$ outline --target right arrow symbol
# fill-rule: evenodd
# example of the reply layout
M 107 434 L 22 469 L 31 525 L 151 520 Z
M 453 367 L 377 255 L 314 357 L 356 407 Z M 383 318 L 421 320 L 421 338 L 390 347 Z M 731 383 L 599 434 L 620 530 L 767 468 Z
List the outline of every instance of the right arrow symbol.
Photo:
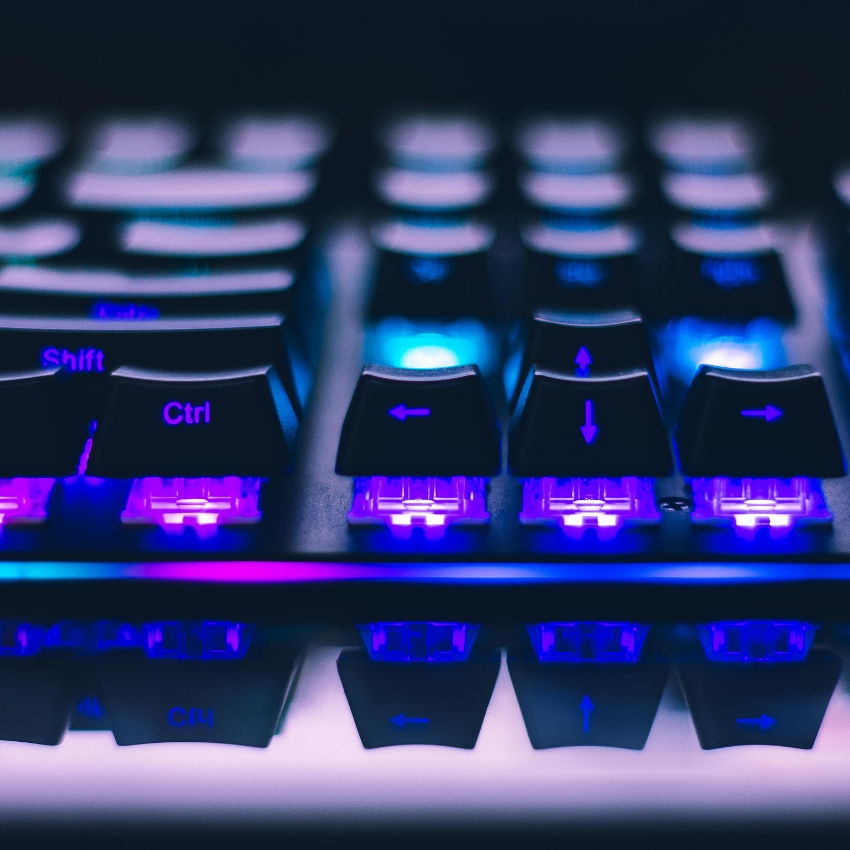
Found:
M 758 726 L 763 731 L 773 727 L 776 723 L 776 719 L 765 714 L 761 714 L 760 717 L 752 718 L 740 718 L 736 720 L 737 724 L 744 726 Z
M 590 712 L 594 709 L 594 705 L 588 695 L 585 695 L 580 704 L 580 708 L 583 713 L 583 730 L 585 733 L 589 732 L 589 719 Z
M 594 440 L 597 433 L 597 427 L 593 423 L 593 402 L 588 399 L 585 403 L 585 423 L 580 429 L 586 443 L 589 444 Z
M 762 417 L 768 422 L 772 421 L 782 416 L 783 411 L 771 405 L 766 405 L 763 410 L 742 410 L 741 415 L 745 417 Z

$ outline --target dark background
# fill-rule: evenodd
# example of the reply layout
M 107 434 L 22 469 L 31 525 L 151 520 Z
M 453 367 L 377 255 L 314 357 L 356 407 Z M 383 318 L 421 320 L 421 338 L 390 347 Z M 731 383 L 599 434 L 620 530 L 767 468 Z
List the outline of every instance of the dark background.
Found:
M 347 148 L 353 152 L 364 146 L 375 111 L 400 103 L 478 105 L 505 119 L 528 107 L 584 108 L 608 105 L 638 119 L 658 106 L 747 107 L 764 116 L 774 131 L 774 157 L 791 200 L 815 200 L 833 160 L 850 150 L 850 112 L 845 103 L 850 75 L 850 5 L 836 0 L 688 0 L 645 2 L 634 0 L 374 0 L 368 2 L 236 0 L 4 0 L 0 6 L 0 110 L 38 105 L 58 107 L 73 117 L 96 107 L 188 106 L 201 116 L 231 105 L 320 104 L 338 116 Z

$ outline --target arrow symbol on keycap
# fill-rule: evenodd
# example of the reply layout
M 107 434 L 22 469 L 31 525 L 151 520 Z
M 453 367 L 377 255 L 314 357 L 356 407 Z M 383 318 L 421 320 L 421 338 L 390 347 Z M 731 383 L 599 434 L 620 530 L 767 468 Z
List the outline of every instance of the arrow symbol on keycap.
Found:
M 390 722 L 400 728 L 403 728 L 407 725 L 413 724 L 426 725 L 430 722 L 428 718 L 414 717 L 406 717 L 404 713 L 401 713 L 391 718 L 390 717 Z
M 592 358 L 585 346 L 581 346 L 574 361 L 577 367 L 577 372 L 579 375 L 588 373 L 590 364 L 593 362 Z
M 763 731 L 773 727 L 776 723 L 776 719 L 762 713 L 758 718 L 740 718 L 735 722 L 742 726 L 758 726 Z
M 389 410 L 389 415 L 401 421 L 404 421 L 406 417 L 426 417 L 430 415 L 430 409 L 426 408 L 407 408 L 403 403 Z
M 595 438 L 597 431 L 597 427 L 593 423 L 593 405 L 592 401 L 588 400 L 585 403 L 585 425 L 581 426 L 581 431 L 586 443 L 591 443 Z
M 770 405 L 768 405 L 762 410 L 742 410 L 741 415 L 745 417 L 762 417 L 769 422 L 782 416 L 783 412 L 779 409 Z
M 580 704 L 580 708 L 583 713 L 583 730 L 586 734 L 589 730 L 590 712 L 594 709 L 594 705 L 588 695 L 585 695 Z

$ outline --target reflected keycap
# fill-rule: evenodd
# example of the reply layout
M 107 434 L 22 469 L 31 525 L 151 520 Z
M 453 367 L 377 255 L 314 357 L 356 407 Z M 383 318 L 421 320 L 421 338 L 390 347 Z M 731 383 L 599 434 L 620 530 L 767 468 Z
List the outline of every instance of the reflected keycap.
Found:
M 57 155 L 65 145 L 66 135 L 60 123 L 49 116 L 37 115 L 5 115 L 0 117 L 0 170 L 6 172 L 37 167 Z
M 264 366 L 247 371 L 212 373 L 169 373 L 121 368 L 112 373 L 109 400 L 98 425 L 87 467 L 88 475 L 114 478 L 237 476 L 268 477 L 282 474 L 290 470 L 298 436 L 298 423 L 293 407 L 273 366 Z
M 668 203 L 676 209 L 704 215 L 750 215 L 763 212 L 774 202 L 777 195 L 776 181 L 763 172 L 748 172 L 737 174 L 704 174 L 670 171 L 661 176 L 661 186 Z
M 805 661 L 796 663 L 723 663 L 700 660 L 677 662 L 676 667 L 702 749 L 758 744 L 810 749 L 814 744 L 823 718 L 840 674 L 841 662 L 837 657 L 823 650 L 812 650 Z
M 429 226 L 396 220 L 374 228 L 373 238 L 380 252 L 369 314 L 374 317 L 391 316 L 442 318 L 471 317 L 490 317 L 494 309 L 488 265 L 488 252 L 494 242 L 493 228 L 478 222 Z
M 639 246 L 639 236 L 634 228 L 625 224 L 612 224 L 589 228 L 535 224 L 523 229 L 522 236 L 526 247 L 525 292 L 526 309 L 530 312 L 543 309 L 593 311 L 632 307 L 638 302 L 638 272 L 636 252 Z
M 823 380 L 811 367 L 802 365 L 767 371 L 748 371 L 705 366 L 695 376 L 682 407 L 676 429 L 676 439 L 682 471 L 688 476 L 773 477 L 839 477 L 845 474 L 844 459 Z
M 654 477 L 669 475 L 673 464 L 668 438 L 649 373 L 644 369 L 597 376 L 585 377 L 545 370 L 534 365 L 530 370 L 512 418 L 508 438 L 509 469 L 513 475 L 532 478 L 553 476 L 570 478 L 635 476 Z
M 343 424 L 336 464 L 337 474 L 355 476 L 492 476 L 500 469 L 500 436 L 498 423 L 478 367 L 412 370 L 368 365 L 362 372 Z
M 366 749 L 406 744 L 429 744 L 471 749 L 475 746 L 499 672 L 500 662 L 498 657 L 451 663 L 388 663 L 372 661 L 364 650 L 344 650 L 338 658 L 337 668 L 362 744 Z
M 519 186 L 525 201 L 535 208 L 557 213 L 569 213 L 577 215 L 595 215 L 627 211 L 637 199 L 637 182 L 625 172 L 609 172 L 589 174 L 566 174 L 544 171 L 530 171 L 519 174 Z
M 436 172 L 399 168 L 386 168 L 378 171 L 373 180 L 374 189 L 381 201 L 389 207 L 425 213 L 443 212 L 474 209 L 483 205 L 491 198 L 496 184 L 492 174 L 479 170 Z
M 121 746 L 160 742 L 208 742 L 267 748 L 277 729 L 297 660 L 297 651 L 281 651 L 273 655 L 235 660 L 190 660 L 150 659 L 127 653 L 110 653 L 98 661 L 97 671 L 105 709 L 117 744 Z
M 535 314 L 530 324 L 523 349 L 517 381 L 513 388 L 509 388 L 515 406 L 531 364 L 546 370 L 568 373 L 573 372 L 579 377 L 642 368 L 653 374 L 653 364 L 646 329 L 640 316 L 632 311 L 613 311 L 593 313 L 573 313 L 549 311 L 540 311 Z
M 10 260 L 23 260 L 49 257 L 66 253 L 76 248 L 82 238 L 82 232 L 79 226 L 72 220 L 60 218 L 38 218 L 10 224 L 6 223 L 0 224 L 0 257 Z
M 496 133 L 488 123 L 474 114 L 452 113 L 407 113 L 390 117 L 379 126 L 377 136 L 391 161 L 408 167 L 422 169 L 460 170 L 481 165 L 494 151 L 498 143 Z
M 123 115 L 103 118 L 92 123 L 85 133 L 83 145 L 85 165 L 93 169 L 118 173 L 146 173 L 171 168 L 191 151 L 197 142 L 197 135 L 190 122 L 177 116 L 161 115 Z
M 638 750 L 643 748 L 650 732 L 669 673 L 669 663 L 662 661 L 645 661 L 634 664 L 596 664 L 542 663 L 538 661 L 516 659 L 509 656 L 508 667 L 531 744 L 536 749 L 572 746 L 604 746 Z

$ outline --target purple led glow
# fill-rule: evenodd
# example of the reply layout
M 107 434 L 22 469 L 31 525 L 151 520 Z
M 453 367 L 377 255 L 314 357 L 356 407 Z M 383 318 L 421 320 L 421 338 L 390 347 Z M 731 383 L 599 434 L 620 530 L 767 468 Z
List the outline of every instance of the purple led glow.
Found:
M 804 661 L 818 627 L 806 622 L 796 621 L 772 621 L 750 620 L 733 622 L 718 622 L 697 626 L 697 632 L 707 658 L 712 661 L 733 662 L 785 662 Z
M 352 507 L 347 516 L 350 524 L 387 524 L 394 536 L 404 539 L 410 538 L 414 527 L 421 527 L 428 539 L 439 539 L 450 524 L 479 524 L 489 522 L 490 515 L 486 509 L 485 495 L 487 483 L 483 478 L 390 477 L 374 476 L 355 479 Z
M 142 646 L 147 656 L 153 658 L 220 660 L 243 658 L 253 635 L 254 627 L 236 622 L 210 621 L 192 622 L 164 621 L 160 622 L 145 623 L 142 628 L 143 635 Z
M 23 622 L 8 620 L 0 620 L 0 656 L 25 656 L 32 655 L 40 651 L 44 635 L 42 628 Z
M 47 517 L 46 505 L 55 482 L 54 478 L 13 478 L 11 479 L 0 479 L 0 529 L 4 525 L 23 523 L 37 523 L 45 521 Z
M 772 478 L 765 479 L 747 478 L 738 479 L 712 478 L 692 480 L 694 502 L 693 521 L 701 523 L 732 523 L 738 536 L 752 537 L 759 528 L 768 528 L 772 537 L 782 537 L 789 533 L 796 523 L 829 523 L 833 518 L 826 506 L 820 486 L 816 480 L 805 478 L 780 479 Z
M 135 479 L 121 518 L 124 523 L 145 524 L 157 524 L 167 531 L 181 532 L 185 525 L 192 525 L 200 532 L 214 531 L 218 525 L 256 523 L 262 518 L 258 505 L 262 479 L 229 476 L 222 478 L 164 478 L 152 477 Z
M 634 663 L 638 661 L 649 627 L 633 622 L 619 622 L 611 623 L 590 621 L 586 622 L 552 622 L 528 625 L 527 629 L 536 653 L 541 662 L 591 663 Z
M 373 661 L 394 662 L 454 662 L 467 660 L 480 626 L 454 622 L 380 622 L 358 626 L 370 657 Z
M 657 511 L 650 479 L 631 477 L 617 479 L 601 478 L 577 478 L 565 479 L 545 477 L 523 480 L 523 503 L 519 518 L 522 524 L 541 524 L 558 523 L 569 536 L 580 537 L 586 528 L 596 528 L 599 539 L 611 539 L 624 523 L 642 523 L 660 521 L 660 515 Z

